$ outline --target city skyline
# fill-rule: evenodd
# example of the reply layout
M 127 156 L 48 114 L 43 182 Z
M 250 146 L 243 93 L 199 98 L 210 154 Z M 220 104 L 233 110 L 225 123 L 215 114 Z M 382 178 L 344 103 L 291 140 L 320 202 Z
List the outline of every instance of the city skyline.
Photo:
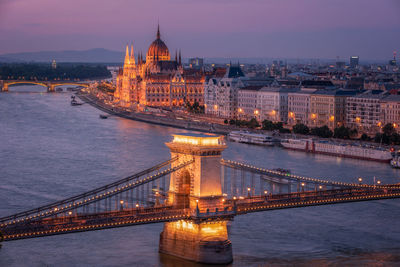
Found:
M 394 50 L 399 50 L 400 36 L 400 18 L 396 15 L 400 10 L 400 3 L 392 0 L 380 1 L 334 1 L 328 3 L 314 0 L 302 1 L 224 1 L 186 1 L 176 0 L 165 2 L 154 0 L 146 2 L 140 1 L 119 1 L 97 5 L 91 0 L 81 2 L 73 1 L 66 2 L 42 0 L 34 4 L 24 0 L 0 2 L 0 40 L 3 44 L 0 50 L 0 54 L 52 50 L 82 50 L 100 47 L 121 52 L 125 44 L 134 41 L 136 51 L 146 51 L 148 43 L 152 40 L 159 20 L 164 41 L 173 49 L 181 48 L 184 56 L 217 57 L 319 58 L 337 58 L 347 61 L 349 56 L 356 55 L 363 59 L 390 59 Z

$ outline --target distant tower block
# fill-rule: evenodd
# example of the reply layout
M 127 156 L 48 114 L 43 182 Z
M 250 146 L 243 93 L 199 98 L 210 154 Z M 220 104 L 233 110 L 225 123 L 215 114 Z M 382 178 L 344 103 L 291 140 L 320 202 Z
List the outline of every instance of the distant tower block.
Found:
M 170 148 L 172 158 L 179 156 L 178 160 L 172 163 L 173 167 L 190 160 L 194 160 L 194 162 L 181 170 L 173 173 L 170 180 L 170 190 L 168 196 L 168 203 L 176 207 L 188 209 L 191 214 L 196 214 L 197 210 L 202 213 L 219 211 L 223 210 L 222 199 L 221 166 L 221 153 L 226 147 L 222 136 L 199 134 L 178 134 L 173 136 L 173 141 L 165 144 Z M 165 223 L 163 231 L 160 236 L 160 241 L 159 248 L 160 252 L 180 257 L 186 259 L 198 262 L 214 264 L 224 264 L 232 261 L 232 250 L 231 243 L 228 238 L 227 221 L 222 220 L 204 222 L 188 220 L 181 220 L 181 221 Z
M 52 62 L 52 69 L 56 69 L 57 68 L 57 64 L 55 59 L 53 59 Z

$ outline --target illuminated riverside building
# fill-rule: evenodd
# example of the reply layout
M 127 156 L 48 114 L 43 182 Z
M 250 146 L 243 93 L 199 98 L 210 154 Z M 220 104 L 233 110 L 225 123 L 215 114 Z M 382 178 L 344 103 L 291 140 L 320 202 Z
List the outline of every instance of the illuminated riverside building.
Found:
M 205 113 L 222 118 L 231 119 L 239 118 L 238 101 L 239 103 L 239 90 L 242 88 L 260 88 L 264 86 L 269 86 L 274 80 L 269 79 L 245 76 L 239 64 L 230 64 L 226 71 L 225 75 L 221 78 L 214 77 L 208 80 L 208 83 L 205 84 L 204 94 L 205 102 Z M 251 112 L 255 112 L 253 108 Z
M 201 71 L 184 70 L 182 65 L 181 52 L 176 52 L 174 60 L 171 60 L 169 49 L 161 39 L 160 29 L 158 28 L 156 38 L 149 47 L 145 57 L 140 53 L 136 61 L 132 45 L 129 53 L 129 48 L 127 45 L 125 58 L 123 68 L 119 70 L 116 80 L 116 88 L 114 96 L 115 102 L 119 105 L 125 107 L 132 107 L 142 109 L 146 106 L 161 107 L 169 107 L 182 106 L 188 102 L 192 104 L 197 102 L 202 106 L 204 97 L 203 90 L 204 86 L 204 76 Z
M 383 91 L 377 91 L 371 90 L 355 96 L 347 98 L 346 107 L 346 124 L 348 127 L 360 129 L 366 132 L 373 133 L 379 131 L 382 124 L 381 118 L 382 114 L 381 109 L 381 100 L 383 100 L 386 95 Z
M 346 110 L 346 101 L 347 97 L 353 96 L 357 93 L 355 91 L 337 90 L 320 90 L 310 95 L 310 106 L 311 110 L 309 119 L 308 126 L 313 127 L 321 127 L 327 125 L 332 131 L 336 127 L 344 126 L 346 118 L 345 114 Z
M 381 116 L 380 125 L 383 126 L 391 122 L 398 133 L 400 130 L 400 95 L 390 95 L 380 100 L 382 101 L 380 102 L 381 108 Z
M 288 93 L 298 91 L 297 88 L 264 87 L 261 86 L 249 86 L 251 87 L 246 87 L 239 90 L 238 109 L 238 118 L 247 120 L 254 118 L 261 122 L 265 120 L 269 120 L 275 122 L 281 122 L 286 123 L 288 116 Z

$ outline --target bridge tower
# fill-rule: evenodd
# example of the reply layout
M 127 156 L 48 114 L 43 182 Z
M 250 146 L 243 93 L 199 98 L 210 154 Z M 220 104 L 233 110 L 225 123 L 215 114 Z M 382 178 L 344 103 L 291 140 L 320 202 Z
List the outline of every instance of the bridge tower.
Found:
M 170 148 L 172 158 L 178 157 L 178 160 L 172 163 L 173 167 L 193 159 L 193 163 L 182 169 L 171 174 L 170 185 L 168 196 L 168 203 L 177 208 L 182 208 L 186 210 L 191 214 L 193 219 L 165 223 L 163 231 L 160 235 L 159 252 L 169 254 L 193 261 L 212 264 L 224 264 L 232 261 L 232 250 L 231 243 L 228 238 L 227 219 L 209 220 L 206 221 L 201 219 L 201 214 L 211 214 L 223 210 L 223 202 L 221 174 L 221 153 L 226 147 L 222 136 L 201 134 L 178 134 L 173 136 L 173 141 L 165 144 Z
M 0 83 L 1 92 L 8 92 L 8 84 L 3 80 L 1 80 Z

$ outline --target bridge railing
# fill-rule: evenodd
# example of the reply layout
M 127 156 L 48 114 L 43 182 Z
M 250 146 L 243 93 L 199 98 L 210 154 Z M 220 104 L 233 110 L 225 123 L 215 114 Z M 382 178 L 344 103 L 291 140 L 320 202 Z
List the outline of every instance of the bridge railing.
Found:
M 274 170 L 262 168 L 243 163 L 223 159 L 221 163 L 224 169 L 225 174 L 229 169 L 233 169 L 233 176 L 238 171 L 241 176 L 246 176 L 246 173 L 254 174 L 258 176 L 272 184 L 275 184 L 279 190 L 279 185 L 285 185 L 290 187 L 287 192 L 290 193 L 293 189 L 296 191 L 319 190 L 324 190 L 328 188 L 332 189 L 339 188 L 356 188 L 379 187 L 399 187 L 400 189 L 400 184 L 394 185 L 375 184 L 375 185 L 356 183 L 348 183 L 344 182 L 332 181 L 322 179 L 314 178 L 293 174 L 288 171 L 282 170 Z M 297 189 L 292 187 L 297 186 Z
M 178 157 L 175 157 L 143 171 L 117 181 L 84 193 L 34 209 L 8 216 L 0 219 L 0 226 L 15 223 L 24 222 L 28 220 L 35 220 L 46 217 L 55 216 L 61 213 L 68 213 L 70 215 L 79 212 L 87 213 L 91 211 L 96 212 L 102 209 L 110 210 L 117 209 L 121 206 L 133 205 L 134 201 L 138 206 L 138 203 L 144 204 L 147 203 L 150 197 L 157 197 L 162 198 L 164 190 L 166 191 L 168 184 L 166 180 L 169 179 L 168 175 L 173 172 L 191 163 L 192 162 L 186 162 L 174 167 L 167 168 L 167 166 L 176 161 Z M 132 190 L 135 190 L 136 198 L 134 195 Z M 126 192 L 125 197 L 121 194 Z M 158 179 L 162 178 L 161 183 Z M 79 207 L 83 210 L 78 210 Z M 152 186 L 150 187 L 150 182 Z

